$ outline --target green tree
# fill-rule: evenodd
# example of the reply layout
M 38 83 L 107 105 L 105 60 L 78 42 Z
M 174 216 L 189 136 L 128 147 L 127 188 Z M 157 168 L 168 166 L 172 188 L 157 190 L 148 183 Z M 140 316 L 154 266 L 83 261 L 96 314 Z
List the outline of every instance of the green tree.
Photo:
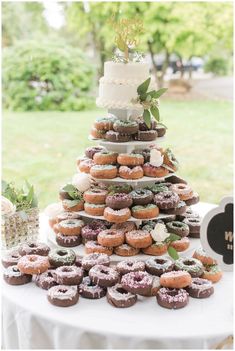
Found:
M 27 39 L 35 37 L 37 35 L 42 35 L 48 32 L 49 28 L 45 19 L 43 15 L 44 8 L 42 3 L 36 2 L 10 2 L 2 1 L 2 46 L 8 46 L 13 45 L 17 40 L 22 39 Z

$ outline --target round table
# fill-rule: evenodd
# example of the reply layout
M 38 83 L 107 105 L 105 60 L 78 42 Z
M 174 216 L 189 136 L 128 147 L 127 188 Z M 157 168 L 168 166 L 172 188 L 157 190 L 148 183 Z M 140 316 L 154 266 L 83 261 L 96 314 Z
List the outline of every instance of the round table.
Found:
M 89 300 L 81 298 L 77 305 L 62 309 L 49 304 L 46 297 L 46 291 L 39 288 L 33 283 L 21 286 L 11 286 L 3 282 L 3 297 L 2 301 L 3 323 L 3 348 L 8 349 L 101 349 L 109 348 L 126 349 L 194 349 L 203 348 L 207 349 L 213 347 L 227 337 L 232 334 L 232 287 L 232 273 L 226 272 L 219 283 L 215 284 L 215 293 L 209 299 L 203 300 L 191 298 L 188 306 L 180 310 L 168 310 L 160 307 L 156 302 L 156 297 L 149 298 L 139 297 L 137 304 L 127 309 L 117 309 L 108 304 L 105 297 L 99 300 Z M 204 215 L 213 205 L 201 204 L 195 206 L 195 210 Z M 45 237 L 45 229 L 47 225 L 45 216 L 41 216 L 41 237 Z M 200 240 L 195 240 L 194 244 L 200 245 Z

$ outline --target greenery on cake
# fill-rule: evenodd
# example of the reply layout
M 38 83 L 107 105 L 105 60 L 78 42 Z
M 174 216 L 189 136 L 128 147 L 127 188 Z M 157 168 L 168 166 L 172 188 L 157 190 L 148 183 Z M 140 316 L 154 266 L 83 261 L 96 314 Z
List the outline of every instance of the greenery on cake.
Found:
M 16 210 L 17 211 L 25 211 L 38 206 L 38 202 L 37 197 L 34 190 L 34 186 L 30 184 L 26 179 L 25 183 L 25 187 L 21 188 L 16 188 L 14 184 L 13 183 L 9 183 L 3 180 L 2 181 L 2 195 L 10 201 L 11 201 L 14 206 L 15 204 Z
M 110 23 L 114 29 L 116 33 L 115 39 L 115 43 L 119 51 L 113 56 L 113 60 L 116 62 L 128 63 L 129 61 L 136 62 L 140 62 L 143 58 L 143 54 L 136 51 L 136 47 L 138 46 L 139 42 L 139 38 L 143 31 L 143 22 L 139 19 L 121 19 L 115 22 L 114 16 L 110 19 Z
M 181 239 L 181 237 L 173 233 L 172 233 L 165 239 L 165 243 L 167 243 L 169 245 L 173 242 Z M 171 246 L 168 246 L 167 253 L 168 251 L 169 256 L 173 258 L 175 260 L 177 260 L 179 257 L 179 255 L 175 248 Z
M 132 103 L 135 104 L 137 103 L 142 105 L 144 109 L 143 118 L 146 124 L 150 129 L 151 126 L 151 116 L 153 116 L 159 123 L 160 121 L 159 103 L 158 99 L 167 91 L 167 88 L 162 88 L 158 90 L 154 90 L 148 91 L 151 79 L 150 76 L 148 79 L 144 81 L 141 85 L 138 86 L 137 91 L 138 95 L 137 99 L 132 99 Z M 161 124 L 164 126 L 162 123 Z

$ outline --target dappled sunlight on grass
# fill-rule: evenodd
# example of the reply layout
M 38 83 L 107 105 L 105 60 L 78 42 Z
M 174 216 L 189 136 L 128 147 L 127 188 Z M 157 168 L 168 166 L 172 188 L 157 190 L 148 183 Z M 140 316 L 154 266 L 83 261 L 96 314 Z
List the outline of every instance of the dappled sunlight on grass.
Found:
M 3 123 L 3 177 L 7 180 L 15 181 L 18 185 L 26 178 L 35 185 L 37 191 L 40 195 L 40 206 L 42 207 L 58 199 L 58 188 L 71 178 L 76 171 L 75 157 L 83 154 L 84 148 L 93 144 L 87 139 L 92 122 L 97 116 L 101 116 L 103 112 L 99 110 L 80 112 L 42 112 L 20 113 L 5 112 Z M 224 195 L 231 193 L 232 189 L 232 106 L 231 102 L 209 101 L 175 101 L 163 100 L 161 104 L 161 113 L 164 123 L 168 125 L 167 137 L 164 146 L 171 147 L 179 160 L 181 165 L 179 174 L 188 180 L 195 190 L 200 193 L 202 201 L 217 203 Z

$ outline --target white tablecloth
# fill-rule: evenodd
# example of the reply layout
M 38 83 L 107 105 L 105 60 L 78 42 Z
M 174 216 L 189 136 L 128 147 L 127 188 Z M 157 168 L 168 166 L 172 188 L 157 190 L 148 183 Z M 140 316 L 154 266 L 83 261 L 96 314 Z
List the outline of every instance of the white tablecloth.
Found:
M 2 331 L 3 348 L 8 349 L 102 349 L 110 348 L 123 349 L 195 349 L 202 348 L 207 349 L 212 347 L 232 333 L 232 273 L 225 273 L 221 281 L 215 285 L 215 293 L 207 300 L 190 299 L 189 305 L 183 309 L 174 311 L 161 308 L 156 302 L 156 298 L 146 298 L 140 297 L 136 305 L 128 309 L 115 309 L 107 303 L 105 298 L 98 300 L 87 300 L 81 298 L 77 305 L 62 309 L 49 304 L 46 298 L 46 291 L 38 288 L 32 283 L 18 287 L 10 286 L 3 282 L 2 314 L 3 314 Z M 197 209 L 204 213 L 211 207 L 202 204 Z

